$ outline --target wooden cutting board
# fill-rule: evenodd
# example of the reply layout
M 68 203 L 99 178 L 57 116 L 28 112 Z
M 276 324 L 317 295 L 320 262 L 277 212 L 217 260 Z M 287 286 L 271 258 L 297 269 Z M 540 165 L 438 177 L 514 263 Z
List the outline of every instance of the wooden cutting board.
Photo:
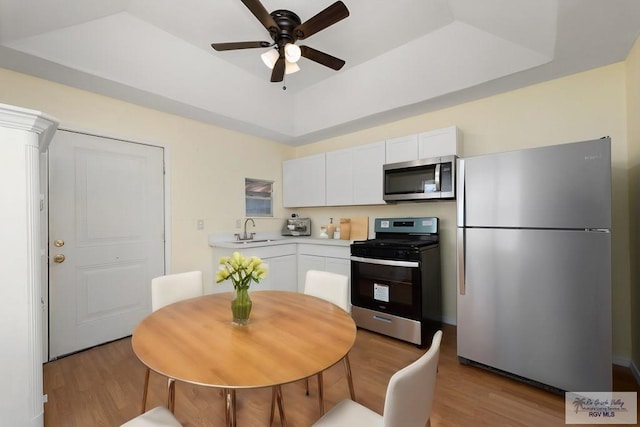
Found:
M 350 224 L 350 232 L 347 238 L 350 240 L 364 240 L 368 239 L 369 225 L 369 217 L 352 217 L 349 222 Z

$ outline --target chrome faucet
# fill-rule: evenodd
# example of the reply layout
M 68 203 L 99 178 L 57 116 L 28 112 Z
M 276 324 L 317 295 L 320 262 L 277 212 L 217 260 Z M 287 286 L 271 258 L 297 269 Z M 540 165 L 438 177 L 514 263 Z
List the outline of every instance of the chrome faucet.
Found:
M 251 218 L 247 218 L 244 223 L 244 232 L 242 237 L 238 236 L 238 240 L 252 240 L 255 234 L 256 233 L 251 232 L 250 235 L 247 235 L 247 224 L 250 220 L 252 222 L 254 229 L 255 227 L 255 223 L 253 219 Z

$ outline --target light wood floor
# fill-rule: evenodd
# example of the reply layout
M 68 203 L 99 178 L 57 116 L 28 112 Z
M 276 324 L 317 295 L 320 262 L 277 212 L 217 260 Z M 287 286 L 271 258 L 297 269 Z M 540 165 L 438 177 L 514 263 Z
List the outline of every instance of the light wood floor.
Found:
M 129 337 L 44 364 L 44 391 L 49 396 L 45 408 L 45 427 L 106 427 L 117 426 L 139 413 L 145 370 L 132 351 Z M 564 426 L 564 397 L 472 367 L 462 365 L 457 362 L 455 327 L 445 325 L 431 426 Z M 359 402 L 378 412 L 382 412 L 387 381 L 394 372 L 418 358 L 424 351 L 410 344 L 359 329 L 355 347 L 350 354 L 357 398 Z M 224 408 L 222 396 L 217 390 L 177 383 L 175 416 L 186 427 L 224 426 Z M 288 426 L 302 427 L 311 425 L 318 417 L 316 382 L 312 379 L 310 396 L 305 395 L 303 381 L 283 386 Z M 271 389 L 238 391 L 238 425 L 242 427 L 268 426 Z M 325 372 L 325 393 L 327 410 L 349 394 L 342 363 Z M 619 391 L 640 391 L 629 370 L 614 366 L 614 390 Z M 165 403 L 165 379 L 152 373 L 148 408 Z M 280 425 L 277 417 L 274 426 Z

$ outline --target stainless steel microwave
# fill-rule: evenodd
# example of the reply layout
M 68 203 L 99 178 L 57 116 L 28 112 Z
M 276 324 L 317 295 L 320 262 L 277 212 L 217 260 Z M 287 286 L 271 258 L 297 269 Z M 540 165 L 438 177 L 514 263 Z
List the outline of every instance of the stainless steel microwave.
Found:
M 384 180 L 383 185 L 383 199 L 388 202 L 409 201 L 417 201 L 433 199 L 455 199 L 455 170 L 457 156 L 445 156 L 441 157 L 388 164 L 383 165 Z

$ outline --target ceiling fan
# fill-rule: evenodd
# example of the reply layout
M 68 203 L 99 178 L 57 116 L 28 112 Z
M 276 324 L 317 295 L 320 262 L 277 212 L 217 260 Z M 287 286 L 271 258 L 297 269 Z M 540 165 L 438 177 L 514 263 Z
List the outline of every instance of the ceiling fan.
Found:
M 282 82 L 287 68 L 297 71 L 298 67 L 295 63 L 301 56 L 338 71 L 345 63 L 345 61 L 307 46 L 298 46 L 294 43 L 298 40 L 303 40 L 349 16 L 349 11 L 342 1 L 337 1 L 303 23 L 295 13 L 287 10 L 278 10 L 268 13 L 259 0 L 241 0 L 245 5 L 269 32 L 273 42 L 259 41 L 220 43 L 214 43 L 210 46 L 217 51 L 274 47 L 273 51 L 266 52 L 267 55 L 273 53 L 273 60 L 268 60 L 264 53 L 262 58 L 268 66 L 272 67 L 271 82 Z

